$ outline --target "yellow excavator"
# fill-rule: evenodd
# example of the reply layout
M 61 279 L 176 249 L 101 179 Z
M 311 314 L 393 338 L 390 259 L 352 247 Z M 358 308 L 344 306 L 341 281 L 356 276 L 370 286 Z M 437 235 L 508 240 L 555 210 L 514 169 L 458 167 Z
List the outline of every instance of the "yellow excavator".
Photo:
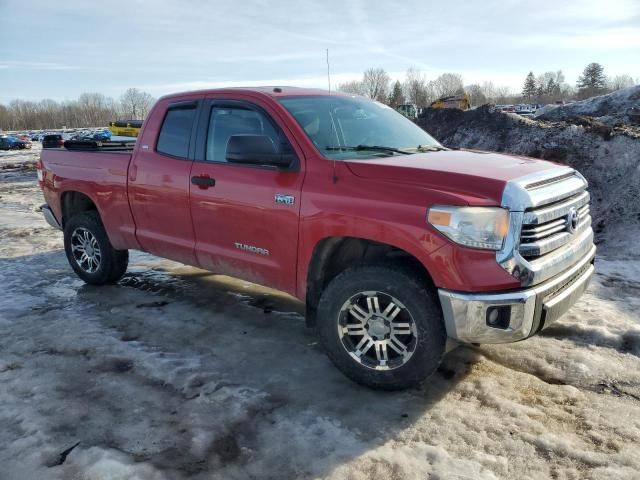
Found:
M 117 120 L 119 121 L 110 122 L 109 129 L 113 135 L 120 136 L 137 137 L 140 131 L 143 121 L 141 120 Z
M 462 93 L 464 94 L 458 95 L 443 97 L 431 103 L 430 106 L 432 108 L 452 108 L 464 110 L 468 110 L 471 106 L 469 97 L 466 93 Z

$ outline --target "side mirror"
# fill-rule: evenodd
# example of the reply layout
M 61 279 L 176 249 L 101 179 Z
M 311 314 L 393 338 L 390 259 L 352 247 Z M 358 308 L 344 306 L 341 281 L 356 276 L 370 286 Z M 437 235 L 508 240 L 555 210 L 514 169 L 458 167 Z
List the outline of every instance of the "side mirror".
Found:
M 271 138 L 265 135 L 243 134 L 237 135 L 232 135 L 228 140 L 225 157 L 228 163 L 233 163 L 259 165 L 269 165 L 281 168 L 286 168 L 290 166 L 294 157 L 294 154 L 278 153 L 274 144 Z

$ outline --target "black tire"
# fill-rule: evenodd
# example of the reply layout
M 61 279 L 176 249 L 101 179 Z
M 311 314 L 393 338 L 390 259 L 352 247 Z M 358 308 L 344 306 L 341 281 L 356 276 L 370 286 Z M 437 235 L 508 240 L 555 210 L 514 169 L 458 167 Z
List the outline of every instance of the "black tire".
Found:
M 362 266 L 347 269 L 332 280 L 322 294 L 317 311 L 317 321 L 319 337 L 330 359 L 341 372 L 353 381 L 368 387 L 385 390 L 398 390 L 416 386 L 436 371 L 445 353 L 446 334 L 440 305 L 434 290 L 425 286 L 418 276 L 405 269 L 393 266 Z M 411 341 L 413 351 L 407 361 L 398 355 L 397 366 L 388 370 L 378 370 L 365 364 L 369 360 L 357 360 L 344 344 L 352 338 L 343 332 L 344 341 L 339 332 L 339 319 L 349 315 L 343 307 L 363 292 L 374 292 L 388 299 L 397 300 L 404 308 L 399 315 L 406 315 L 415 325 L 416 339 Z M 365 321 L 367 333 L 373 332 Z M 385 351 L 391 352 L 385 347 Z
M 112 284 L 117 282 L 125 273 L 128 265 L 128 250 L 116 250 L 111 244 L 97 212 L 92 210 L 75 214 L 64 226 L 64 241 L 65 251 L 69 264 L 77 275 L 88 284 L 97 285 Z M 95 239 L 99 247 L 100 257 L 98 264 L 94 271 L 87 271 L 76 258 L 72 249 L 72 238 L 75 232 L 79 232 L 84 230 L 88 231 Z

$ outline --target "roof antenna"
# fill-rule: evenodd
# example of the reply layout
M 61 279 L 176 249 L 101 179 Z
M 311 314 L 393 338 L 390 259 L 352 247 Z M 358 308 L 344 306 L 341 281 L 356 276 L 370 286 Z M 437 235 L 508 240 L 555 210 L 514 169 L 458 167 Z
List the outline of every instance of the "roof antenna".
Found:
M 329 54 L 329 50 L 327 47 L 326 52 L 326 56 L 327 72 L 328 86 L 329 94 L 331 94 L 331 84 L 330 71 Z

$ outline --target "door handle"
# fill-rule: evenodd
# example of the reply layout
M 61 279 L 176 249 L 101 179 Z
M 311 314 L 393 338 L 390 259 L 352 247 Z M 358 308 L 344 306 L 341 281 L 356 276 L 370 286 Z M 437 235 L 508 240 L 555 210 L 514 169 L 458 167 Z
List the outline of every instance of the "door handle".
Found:
M 195 176 L 191 177 L 191 183 L 198 186 L 198 188 L 203 189 L 207 189 L 211 187 L 215 186 L 215 179 L 212 178 L 208 176 L 202 175 L 200 176 Z

